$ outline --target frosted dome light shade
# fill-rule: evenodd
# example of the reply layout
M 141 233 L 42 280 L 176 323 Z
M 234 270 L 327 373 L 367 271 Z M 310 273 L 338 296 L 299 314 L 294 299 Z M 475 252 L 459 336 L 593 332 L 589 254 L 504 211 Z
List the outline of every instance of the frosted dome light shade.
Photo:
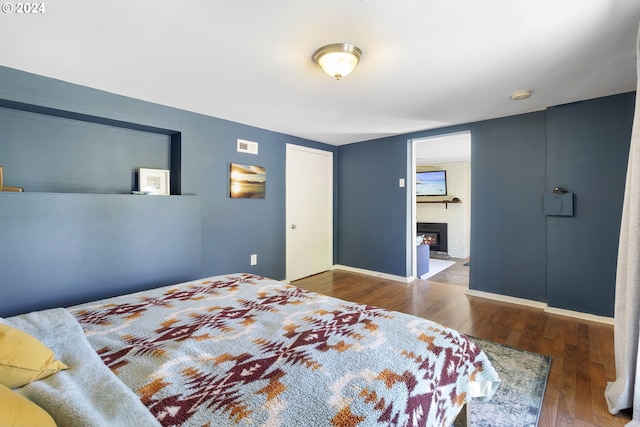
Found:
M 315 52 L 312 59 L 329 75 L 339 80 L 341 78 L 351 73 L 360 60 L 362 52 L 359 48 L 354 45 L 347 43 L 339 43 L 322 47 Z

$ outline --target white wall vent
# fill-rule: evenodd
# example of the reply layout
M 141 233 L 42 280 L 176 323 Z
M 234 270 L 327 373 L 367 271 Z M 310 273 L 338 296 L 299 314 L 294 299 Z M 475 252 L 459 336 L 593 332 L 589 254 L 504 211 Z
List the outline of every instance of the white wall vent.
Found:
M 250 141 L 239 139 L 237 139 L 237 151 L 240 152 L 252 154 L 258 154 L 258 144 L 259 143 Z

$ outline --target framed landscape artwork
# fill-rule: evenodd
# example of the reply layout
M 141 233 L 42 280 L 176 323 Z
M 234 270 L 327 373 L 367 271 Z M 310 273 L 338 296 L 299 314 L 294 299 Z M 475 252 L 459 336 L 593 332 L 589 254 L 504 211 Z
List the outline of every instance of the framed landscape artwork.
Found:
M 230 198 L 265 198 L 266 194 L 266 171 L 264 167 L 231 163 L 230 168 Z

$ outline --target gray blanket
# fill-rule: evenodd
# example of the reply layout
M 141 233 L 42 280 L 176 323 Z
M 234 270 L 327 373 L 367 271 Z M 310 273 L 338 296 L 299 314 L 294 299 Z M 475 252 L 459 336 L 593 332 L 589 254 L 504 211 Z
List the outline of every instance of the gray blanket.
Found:
M 72 315 L 65 309 L 60 308 L 30 313 L 9 318 L 0 318 L 0 322 L 20 329 L 34 336 L 54 351 L 55 357 L 65 363 L 70 368 L 43 380 L 37 381 L 15 390 L 47 411 L 53 418 L 59 427 L 72 426 L 84 427 L 91 426 L 130 426 L 141 427 L 160 425 L 132 391 L 128 388 L 107 368 L 88 342 L 80 326 Z

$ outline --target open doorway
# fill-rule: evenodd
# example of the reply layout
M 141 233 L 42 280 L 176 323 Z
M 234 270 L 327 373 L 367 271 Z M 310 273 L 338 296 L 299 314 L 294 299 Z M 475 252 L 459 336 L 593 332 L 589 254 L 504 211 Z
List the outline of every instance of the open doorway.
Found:
M 429 279 L 443 270 L 452 267 L 452 271 L 469 262 L 470 251 L 471 185 L 471 133 L 467 131 L 411 140 L 410 189 L 412 196 L 411 208 L 412 232 L 408 239 L 408 253 L 412 254 L 412 277 Z M 452 272 L 453 280 L 457 282 L 466 278 L 464 284 L 468 286 L 468 268 L 461 269 L 462 279 Z

